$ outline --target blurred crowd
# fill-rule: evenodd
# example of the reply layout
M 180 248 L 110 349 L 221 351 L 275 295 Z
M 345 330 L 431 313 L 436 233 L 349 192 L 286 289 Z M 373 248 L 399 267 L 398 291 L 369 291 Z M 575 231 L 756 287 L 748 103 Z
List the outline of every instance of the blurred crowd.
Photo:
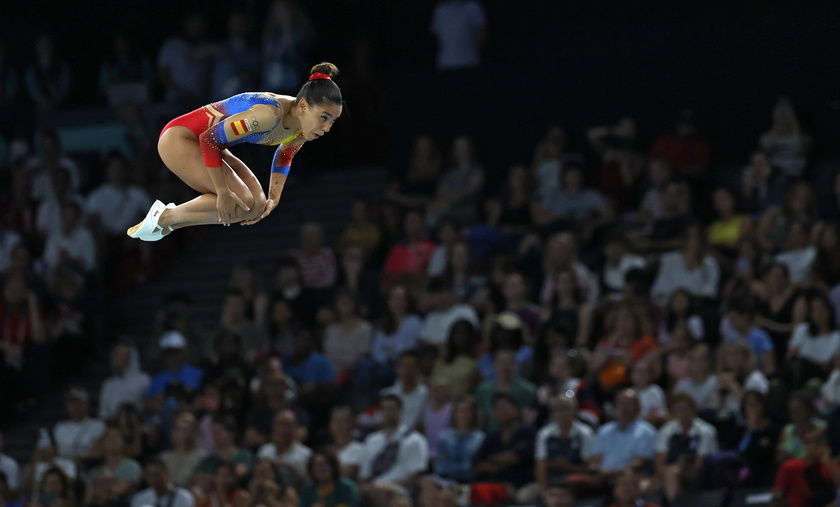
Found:
M 635 117 L 577 132 L 555 125 L 496 182 L 474 139 L 465 134 L 447 140 L 420 133 L 384 195 L 356 195 L 343 228 L 333 239 L 318 222 L 302 224 L 298 247 L 279 254 L 269 281 L 247 261 L 232 266 L 217 324 L 208 330 L 194 322 L 189 292 L 172 292 L 159 305 L 153 330 L 140 341 L 117 340 L 109 356 L 113 373 L 95 394 L 77 386 L 64 389 L 66 418 L 48 428 L 31 428 L 38 440 L 27 463 L 0 453 L 0 498 L 6 505 L 207 507 L 536 505 L 560 507 L 589 496 L 619 505 L 683 505 L 697 492 L 763 488 L 792 506 L 828 505 L 840 487 L 840 329 L 840 170 L 810 156 L 821 135 L 800 124 L 792 98 L 782 97 L 768 107 L 768 124 L 736 164 L 714 166 L 711 146 L 692 110 L 683 110 L 663 132 L 639 132 Z M 0 413 L 27 412 L 49 388 L 66 383 L 76 364 L 56 358 L 83 357 L 111 330 L 102 321 L 110 296 L 126 296 L 195 236 L 180 233 L 155 246 L 126 239 L 124 231 L 143 217 L 153 195 L 182 192 L 155 155 L 156 127 L 170 116 L 250 88 L 295 94 L 313 28 L 292 2 L 272 2 L 260 46 L 252 43 L 245 16 L 231 15 L 224 44 L 204 42 L 202 16 L 187 15 L 182 32 L 163 43 L 156 66 L 133 51 L 134 41 L 115 36 L 112 55 L 101 66 L 101 92 L 123 123 L 130 149 L 83 161 L 64 152 L 58 132 L 42 128 L 30 139 L 4 131 L 0 219 L 0 324 Z M 0 58 L 0 126 L 23 107 L 59 111 L 72 75 L 69 63 L 56 58 L 49 36 L 40 36 L 32 64 L 19 75 Z M 484 37 L 484 11 L 476 1 L 441 2 L 429 26 L 439 40 L 438 71 L 457 71 L 478 65 Z M 159 118 L 143 106 L 161 88 Z

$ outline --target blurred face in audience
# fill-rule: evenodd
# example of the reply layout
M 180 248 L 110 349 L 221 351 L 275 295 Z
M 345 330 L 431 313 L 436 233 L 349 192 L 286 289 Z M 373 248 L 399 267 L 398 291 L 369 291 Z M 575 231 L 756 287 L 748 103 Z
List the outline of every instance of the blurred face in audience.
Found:
M 554 400 L 552 403 L 552 413 L 553 419 L 560 427 L 570 427 L 575 419 L 576 411 L 576 402 L 571 398 L 561 395 L 558 400 Z
M 173 443 L 176 449 L 191 449 L 195 446 L 196 432 L 196 427 L 195 420 L 183 417 L 179 417 L 176 421 L 173 427 L 172 436 Z
M 515 376 L 516 363 L 516 359 L 513 351 L 506 350 L 502 350 L 495 353 L 494 365 L 498 380 L 510 381 Z
M 323 484 L 333 482 L 334 480 L 332 469 L 329 462 L 326 457 L 319 453 L 313 456 L 312 471 L 313 478 L 316 483 Z
M 500 427 L 505 428 L 515 424 L 518 420 L 519 414 L 519 410 L 515 403 L 510 400 L 504 399 L 498 399 L 493 402 L 494 417 Z
M 558 352 L 553 354 L 549 368 L 549 372 L 552 378 L 557 381 L 562 382 L 571 377 L 571 370 L 568 355 L 564 352 Z
M 696 412 L 692 404 L 686 400 L 680 400 L 671 406 L 671 411 L 675 418 L 685 430 L 686 429 L 690 428 L 696 415 Z
M 392 429 L 399 426 L 401 415 L 401 407 L 395 400 L 389 399 L 384 399 L 380 405 L 380 409 L 383 428 Z
M 613 492 L 616 501 L 620 506 L 629 505 L 635 505 L 635 502 L 639 495 L 639 489 L 638 478 L 632 474 L 623 473 L 617 477 Z
M 230 491 L 234 488 L 236 477 L 230 467 L 226 466 L 219 466 L 214 477 L 214 484 L 217 490 L 225 492 Z
M 567 489 L 562 487 L 552 487 L 550 486 L 543 492 L 542 497 L 544 507 L 572 507 L 574 503 L 575 499 L 571 492 Z
M 277 445 L 285 448 L 294 442 L 296 435 L 297 427 L 295 415 L 290 410 L 283 410 L 276 415 L 273 422 L 272 431 L 272 441 Z
M 635 420 L 639 412 L 639 407 L 638 400 L 633 390 L 625 389 L 616 396 L 615 402 L 616 420 L 620 425 L 625 425 Z
M 504 280 L 503 293 L 507 301 L 520 301 L 526 298 L 526 286 L 522 275 L 518 273 L 513 273 L 506 276 Z
M 147 466 L 144 472 L 143 477 L 149 486 L 151 488 L 157 491 L 163 491 L 168 489 L 169 477 L 166 469 L 158 464 L 153 464 Z
M 332 436 L 337 439 L 343 439 L 338 436 L 345 437 L 350 435 L 352 431 L 352 415 L 349 410 L 341 409 L 332 412 L 330 420 L 330 431 Z
M 454 426 L 460 431 L 465 431 L 474 427 L 476 423 L 473 404 L 470 400 L 462 400 L 456 404 L 454 409 L 455 411 L 453 418 Z
M 396 286 L 389 290 L 387 304 L 390 312 L 395 315 L 405 315 L 408 307 L 408 294 L 406 288 L 403 286 Z

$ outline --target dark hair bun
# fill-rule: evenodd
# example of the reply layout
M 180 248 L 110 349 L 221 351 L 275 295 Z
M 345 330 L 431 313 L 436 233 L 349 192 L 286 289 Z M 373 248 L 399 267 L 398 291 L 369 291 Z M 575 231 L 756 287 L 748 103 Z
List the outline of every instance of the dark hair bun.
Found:
M 336 65 L 329 62 L 322 62 L 317 64 L 310 69 L 310 74 L 318 73 L 322 73 L 327 75 L 333 78 L 339 75 L 339 70 Z

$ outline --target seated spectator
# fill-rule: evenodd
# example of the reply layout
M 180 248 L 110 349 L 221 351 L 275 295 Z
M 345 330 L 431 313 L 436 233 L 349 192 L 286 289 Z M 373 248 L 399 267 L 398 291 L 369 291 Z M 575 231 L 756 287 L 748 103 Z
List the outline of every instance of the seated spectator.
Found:
M 363 500 L 374 507 L 387 507 L 392 496 L 412 489 L 416 483 L 420 473 L 426 469 L 428 454 L 425 440 L 421 434 L 400 424 L 402 407 L 401 399 L 394 395 L 385 395 L 380 402 L 381 420 L 381 429 L 369 435 L 365 440 L 359 472 L 360 484 L 360 492 Z
M 275 357 L 267 360 L 278 365 L 275 367 L 265 368 L 259 379 L 259 386 L 251 399 L 252 403 L 246 414 L 246 421 L 245 440 L 247 447 L 253 450 L 266 443 L 271 432 L 273 419 L 277 412 L 292 405 L 295 393 L 295 381 L 285 375 L 279 362 Z
M 249 384 L 255 373 L 252 361 L 244 360 L 243 355 L 249 352 L 238 334 L 229 330 L 220 330 L 214 338 L 213 362 L 206 367 L 203 384 L 218 386 L 221 404 L 226 410 L 240 415 L 244 414 L 249 404 Z
M 535 176 L 537 186 L 536 193 L 538 198 L 544 199 L 560 186 L 567 141 L 566 134 L 563 128 L 558 125 L 551 125 L 546 130 L 545 134 L 536 144 L 533 155 L 532 172 Z
M 323 298 L 318 291 L 306 287 L 302 282 L 300 265 L 293 259 L 285 258 L 278 263 L 275 288 L 275 297 L 287 301 L 297 319 L 305 325 L 311 326 L 315 325 L 317 312 L 322 303 Z
M 438 145 L 431 136 L 422 134 L 416 136 L 413 140 L 406 169 L 403 175 L 390 181 L 386 193 L 387 199 L 405 208 L 412 208 L 424 206 L 428 203 L 434 192 L 442 166 L 442 157 Z
M 50 172 L 49 181 L 51 190 L 48 195 L 38 202 L 35 224 L 39 245 L 42 245 L 45 238 L 52 234 L 60 234 L 64 226 L 64 221 L 62 215 L 63 206 L 69 202 L 75 202 L 84 210 L 85 198 L 71 188 L 71 176 L 69 171 L 62 166 Z
M 660 427 L 669 417 L 667 404 L 664 392 L 658 384 L 653 383 L 656 376 L 654 363 L 655 355 L 632 364 L 630 375 L 630 379 L 632 384 L 632 388 L 636 391 L 640 406 L 640 418 L 650 423 L 656 427 Z
M 212 482 L 219 479 L 218 470 L 224 466 L 230 466 L 229 470 L 222 472 L 222 478 L 227 479 L 226 473 L 231 473 L 231 482 L 246 476 L 252 469 L 254 461 L 254 456 L 250 451 L 236 447 L 237 429 L 236 419 L 229 415 L 218 415 L 213 422 L 213 439 L 216 452 L 203 458 L 197 467 L 193 485 L 205 494 L 210 494 L 212 490 Z
M 584 298 L 584 292 L 578 284 L 574 272 L 568 269 L 561 269 L 556 274 L 554 289 L 551 299 L 548 303 L 543 305 L 542 318 L 543 322 L 548 322 L 555 328 L 562 330 L 563 334 L 571 340 L 568 346 L 572 348 L 588 348 L 592 330 L 593 308 Z
M 696 409 L 703 415 L 707 410 L 712 411 L 717 409 L 719 401 L 717 395 L 719 385 L 717 376 L 713 374 L 711 352 L 708 346 L 702 342 L 693 346 L 688 357 L 688 376 L 678 381 L 674 387 L 673 393 L 685 393 L 691 396 L 695 403 Z
M 360 314 L 369 319 L 375 319 L 380 316 L 382 300 L 381 287 L 381 272 L 378 267 L 370 267 L 367 263 L 368 254 L 359 246 L 352 244 L 348 244 L 341 253 L 336 285 L 336 292 L 347 292 L 353 295 L 360 308 Z M 376 260 L 377 265 L 382 261 Z
M 111 494 L 113 499 L 118 502 L 128 502 L 140 483 L 142 476 L 142 467 L 138 462 L 126 456 L 124 452 L 126 442 L 119 428 L 115 426 L 109 426 L 103 436 L 103 460 L 101 464 L 91 469 L 88 473 L 85 481 L 89 489 L 95 477 L 102 473 L 114 480 L 111 486 Z
M 673 132 L 660 134 L 654 141 L 650 154 L 650 158 L 665 157 L 683 178 L 698 179 L 704 176 L 709 163 L 710 150 L 709 143 L 699 135 L 694 113 L 689 109 L 683 109 L 677 119 Z
M 737 447 L 708 457 L 705 464 L 706 471 L 712 475 L 707 485 L 715 488 L 735 485 L 745 487 L 767 487 L 771 485 L 776 471 L 776 448 L 779 437 L 779 428 L 768 416 L 765 394 L 752 390 L 747 390 L 742 397 L 742 414 L 744 421 L 743 433 Z
M 476 310 L 470 305 L 459 303 L 451 283 L 443 279 L 432 279 L 428 286 L 431 301 L 432 309 L 426 316 L 419 336 L 420 340 L 436 347 L 442 347 L 448 338 L 452 327 L 460 320 L 467 320 L 477 328 L 479 324 L 479 319 Z
M 422 422 L 423 414 L 428 402 L 429 389 L 421 377 L 420 364 L 420 356 L 418 352 L 411 350 L 401 353 L 396 367 L 397 379 L 394 385 L 380 391 L 380 397 L 390 394 L 400 397 L 402 404 L 400 425 L 412 430 L 417 429 Z
M 782 250 L 774 256 L 775 261 L 786 265 L 790 274 L 791 281 L 795 284 L 801 285 L 808 282 L 812 266 L 817 254 L 817 248 L 810 244 L 810 227 L 802 221 L 792 220 L 788 223 L 786 238 Z
M 647 261 L 642 257 L 631 252 L 629 243 L 625 235 L 617 233 L 609 236 L 605 239 L 602 249 L 603 259 L 599 269 L 595 275 L 596 281 L 591 301 L 607 301 L 620 298 L 624 287 L 627 273 L 635 269 L 646 269 Z
M 3 453 L 4 448 L 4 444 L 2 432 L 0 432 L 0 472 L 5 478 L 5 482 L 4 487 L 0 488 L 0 498 L 10 501 L 18 496 L 20 485 L 20 469 L 17 461 L 13 458 Z
M 602 488 L 610 481 L 615 479 L 628 469 L 640 472 L 648 468 L 653 462 L 656 431 L 652 425 L 638 418 L 640 407 L 638 397 L 632 389 L 624 389 L 615 396 L 615 420 L 602 425 L 597 432 L 590 452 L 589 463 L 591 476 L 583 478 L 584 483 L 588 483 L 596 488 Z M 580 477 L 574 480 L 581 481 Z
M 728 306 L 727 317 L 731 330 L 723 335 L 724 342 L 730 342 L 737 341 L 745 343 L 750 349 L 755 360 L 758 370 L 769 376 L 775 373 L 776 369 L 775 353 L 773 344 L 768 333 L 754 324 L 755 312 L 755 307 L 751 298 L 739 298 L 731 302 Z
M 339 236 L 336 247 L 338 251 L 342 253 L 350 246 L 357 246 L 368 256 L 375 254 L 379 248 L 383 238 L 383 234 L 381 228 L 374 219 L 375 215 L 372 204 L 368 198 L 357 195 L 353 200 L 349 223 L 344 228 Z
M 75 497 L 72 479 L 66 475 L 62 468 L 54 466 L 46 469 L 41 479 L 38 483 L 37 489 L 32 494 L 28 504 L 33 505 L 39 505 L 45 507 L 63 507 L 75 505 Z
M 524 496 L 529 492 L 521 488 L 534 480 L 534 435 L 531 429 L 522 422 L 520 405 L 514 397 L 504 392 L 496 392 L 491 399 L 494 424 L 489 425 L 495 428 L 489 432 L 473 458 L 473 467 L 475 482 L 484 483 L 501 483 L 513 488 L 515 492 L 513 500 L 517 503 L 524 503 L 520 494 Z
M 314 336 L 310 330 L 304 328 L 298 330 L 295 334 L 294 349 L 292 355 L 284 361 L 283 368 L 285 375 L 292 379 L 298 387 L 296 402 L 308 409 L 326 409 L 334 400 L 338 393 L 335 371 L 331 362 L 324 355 L 314 351 Z
M 444 479 L 462 484 L 471 483 L 474 479 L 472 463 L 474 458 L 485 438 L 485 433 L 479 429 L 479 417 L 477 407 L 474 399 L 470 397 L 460 399 L 453 406 L 451 427 L 445 429 L 438 435 L 438 445 L 435 455 L 433 468 L 436 475 Z
M 41 428 L 32 455 L 24 469 L 20 485 L 21 492 L 27 495 L 36 493 L 47 471 L 51 469 L 58 469 L 65 476 L 71 480 L 75 480 L 78 476 L 78 469 L 74 460 L 61 457 L 57 453 L 57 449 L 52 436 L 46 428 Z
M 817 252 L 808 277 L 809 283 L 817 286 L 828 292 L 833 288 L 840 285 L 840 222 L 825 222 L 817 224 L 814 229 L 813 234 L 815 238 L 814 242 Z
M 603 393 L 607 393 L 619 387 L 626 385 L 629 381 L 629 368 L 636 362 L 655 352 L 658 345 L 654 339 L 648 334 L 650 326 L 645 321 L 645 317 L 638 308 L 628 303 L 622 303 L 614 308 L 607 317 L 608 334 L 599 341 L 595 349 L 588 359 L 590 371 L 595 374 L 598 382 L 597 388 Z
M 677 327 L 671 331 L 671 343 L 662 348 L 662 353 L 666 387 L 671 388 L 682 379 L 689 376 L 689 358 L 691 350 L 696 343 L 694 339 L 690 336 L 690 332 L 684 327 Z
M 811 184 L 804 180 L 793 181 L 788 185 L 782 202 L 766 209 L 759 219 L 755 233 L 756 237 L 764 249 L 772 254 L 778 253 L 783 247 L 787 238 L 787 232 L 792 221 L 801 221 L 809 227 L 814 223 L 818 215 L 817 201 L 814 190 Z
M 756 325 L 768 332 L 773 343 L 776 356 L 776 364 L 782 364 L 791 334 L 806 312 L 806 305 L 804 299 L 801 300 L 799 290 L 791 281 L 787 266 L 779 263 L 773 263 L 766 268 L 763 274 L 763 281 L 756 293 L 758 300 L 758 309 L 756 319 Z
M 270 459 L 256 460 L 248 489 L 251 499 L 251 505 L 264 505 L 276 507 L 299 507 L 299 499 L 297 490 L 294 486 L 284 483 L 284 477 Z
M 484 209 L 486 216 L 486 224 L 497 228 L 508 237 L 517 239 L 528 232 L 533 222 L 531 205 L 535 195 L 535 183 L 527 167 L 523 164 L 516 164 L 511 166 L 507 173 L 506 185 L 502 186 L 497 196 L 485 200 Z
M 203 352 L 209 361 L 215 363 L 222 360 L 218 348 L 225 347 L 230 355 L 224 360 L 228 362 L 253 363 L 257 353 L 265 348 L 265 339 L 264 330 L 253 318 L 248 315 L 248 301 L 242 291 L 234 288 L 226 288 L 219 314 L 219 320 L 214 330 L 210 333 L 212 337 L 211 348 Z M 230 350 L 233 346 L 235 341 L 236 350 Z
M 331 412 L 330 417 L 329 430 L 332 443 L 330 449 L 336 456 L 339 463 L 341 476 L 356 480 L 364 448 L 362 444 L 353 438 L 354 424 L 352 411 L 347 406 L 337 406 Z
M 608 507 L 660 507 L 652 502 L 644 500 L 641 496 L 641 488 L 640 484 L 641 480 L 637 472 L 630 469 L 619 474 L 615 479 L 615 483 L 612 490 L 613 503 L 608 504 Z
M 141 407 L 142 398 L 150 382 L 150 377 L 140 369 L 138 354 L 135 348 L 127 343 L 120 343 L 113 348 L 111 356 L 111 365 L 114 375 L 104 381 L 99 394 L 99 418 L 104 419 L 109 419 L 115 416 L 119 407 L 126 403 L 132 404 L 137 408 Z
M 455 243 L 460 237 L 460 231 L 459 224 L 451 217 L 444 217 L 437 223 L 436 234 L 436 238 L 437 245 L 432 254 L 427 267 L 426 272 L 429 278 L 436 278 L 444 275 L 450 255 L 450 250 Z
M 807 163 L 807 158 L 810 147 L 810 136 L 802 129 L 790 99 L 784 95 L 777 99 L 773 109 L 771 128 L 759 138 L 759 146 L 768 153 L 772 165 L 778 167 L 782 175 L 790 180 L 802 177 Z
M 777 450 L 776 461 L 781 462 L 787 460 L 804 458 L 809 451 L 805 441 L 807 435 L 814 430 L 823 431 L 827 424 L 822 420 L 817 418 L 812 396 L 806 391 L 797 391 L 790 395 L 787 403 L 789 423 L 784 426 L 779 437 L 779 446 Z
M 430 460 L 434 461 L 437 452 L 438 444 L 438 440 L 441 433 L 450 427 L 454 408 L 449 385 L 441 382 L 430 382 L 428 388 L 429 392 L 428 401 L 425 408 L 420 426 L 427 442 Z
M 787 181 L 771 163 L 767 152 L 760 149 L 751 153 L 750 162 L 742 171 L 740 191 L 741 199 L 745 204 L 745 209 L 752 214 L 760 215 L 769 208 L 778 204 L 782 200 L 785 190 L 785 186 Z
M 338 321 L 326 328 L 322 345 L 325 355 L 330 361 L 335 369 L 340 380 L 347 380 L 354 365 L 371 350 L 374 330 L 372 324 L 361 316 L 359 304 L 352 294 L 342 291 L 336 297 L 335 306 L 338 316 Z
M 222 461 L 218 465 L 214 474 L 212 485 L 212 489 L 203 494 L 197 495 L 196 507 L 212 507 L 218 505 L 227 505 L 235 507 L 247 507 L 250 503 L 250 494 L 238 486 L 238 477 L 235 463 L 227 461 Z
M 338 461 L 335 455 L 328 451 L 314 451 L 308 463 L 308 476 L 312 478 L 302 486 L 300 492 L 300 507 L 316 507 L 320 505 L 340 505 L 350 507 L 359 507 L 359 493 L 355 482 L 345 477 L 341 476 Z
M 72 268 L 76 272 L 84 276 L 91 274 L 96 266 L 97 253 L 95 240 L 90 230 L 81 223 L 82 211 L 81 207 L 77 202 L 69 201 L 63 203 L 61 208 L 62 226 L 60 230 L 54 231 L 47 235 L 42 259 L 49 273 L 53 273 L 61 266 L 66 265 Z
M 0 377 L 5 383 L 4 395 L 0 401 L 0 408 L 8 410 L 13 409 L 15 404 L 25 403 L 41 395 L 48 372 L 47 343 L 48 334 L 43 307 L 32 287 L 22 273 L 14 272 L 7 275 L 3 283 L 2 299 L 0 299 L 0 322 L 4 330 L 0 337 L 0 350 L 2 357 L 0 364 Z
M 578 230 L 590 224 L 594 221 L 604 216 L 607 203 L 602 194 L 594 189 L 586 188 L 583 176 L 584 169 L 581 163 L 577 161 L 567 161 L 564 165 L 561 180 L 561 185 L 554 189 L 552 193 L 546 196 L 541 203 L 535 204 L 532 210 L 534 221 L 538 226 L 556 230 L 570 228 Z
M 388 292 L 386 307 L 380 320 L 376 327 L 370 353 L 372 364 L 367 365 L 370 378 L 369 382 L 375 384 L 392 380 L 393 372 L 398 358 L 404 351 L 412 349 L 416 346 L 422 324 L 413 298 L 404 285 L 395 285 Z M 365 372 L 359 371 L 354 375 L 354 382 L 364 384 L 359 377 Z
M 50 35 L 42 33 L 36 38 L 34 48 L 35 56 L 25 70 L 24 79 L 25 88 L 29 97 L 37 107 L 39 111 L 49 111 L 64 104 L 72 86 L 71 69 L 66 60 L 56 56 L 53 39 Z
M 449 386 L 452 399 L 459 399 L 472 393 L 480 379 L 480 375 L 477 370 L 478 363 L 475 357 L 478 345 L 478 335 L 473 323 L 463 319 L 456 322 L 450 328 L 444 352 L 434 361 L 429 379 L 429 384 L 443 384 Z
M 803 435 L 804 451 L 802 457 L 789 459 L 782 463 L 773 482 L 773 493 L 774 505 L 779 505 L 780 500 L 792 507 L 804 507 L 812 505 L 826 506 L 835 501 L 837 496 L 835 482 L 838 474 L 834 469 L 837 465 L 830 460 L 824 430 L 815 428 L 808 431 Z
M 838 328 L 833 306 L 824 292 L 815 289 L 809 291 L 804 295 L 807 303 L 807 316 L 805 321 L 795 327 L 788 345 L 787 359 L 790 377 L 795 388 L 802 387 L 810 378 L 826 379 L 834 364 L 834 359 L 840 352 L 840 332 Z
M 664 425 L 658 432 L 655 445 L 656 453 L 656 473 L 663 486 L 665 495 L 669 502 L 674 502 L 681 491 L 690 491 L 698 489 L 704 460 L 707 456 L 718 452 L 717 432 L 714 427 L 697 417 L 697 409 L 690 395 L 678 393 L 671 397 L 669 408 L 675 418 Z
M 546 487 L 540 494 L 540 507 L 573 507 L 575 500 L 575 496 L 571 486 L 567 483 L 562 481 L 550 481 Z
M 479 357 L 478 368 L 483 379 L 487 380 L 495 378 L 494 361 L 495 352 L 501 349 L 510 349 L 516 351 L 516 373 L 525 376 L 525 372 L 531 368 L 535 362 L 534 356 L 535 352 L 533 339 L 528 332 L 527 328 L 517 315 L 511 312 L 502 312 L 486 323 L 485 330 L 489 323 L 489 330 L 487 334 L 487 352 Z
M 195 416 L 189 412 L 181 412 L 175 418 L 172 433 L 173 448 L 160 454 L 159 458 L 167 477 L 177 487 L 189 489 L 193 483 L 194 475 L 200 463 L 206 456 L 205 451 L 197 446 L 197 422 Z M 149 475 L 148 462 L 145 475 Z M 160 472 L 157 470 L 151 471 L 156 474 Z M 145 479 L 149 484 L 149 478 Z
M 707 231 L 708 243 L 711 247 L 716 248 L 723 254 L 729 256 L 734 253 L 739 241 L 743 238 L 752 234 L 752 221 L 746 214 L 741 214 L 735 194 L 727 186 L 719 186 L 712 193 L 712 205 L 716 218 L 709 226 Z
M 637 220 L 646 224 L 651 224 L 663 216 L 663 203 L 662 199 L 664 190 L 666 184 L 673 180 L 673 170 L 669 162 L 663 157 L 656 157 L 649 160 L 647 167 L 647 175 L 642 187 L 644 191 L 637 213 Z
M 260 354 L 264 353 L 286 357 L 291 355 L 293 346 L 293 332 L 299 323 L 292 311 L 290 303 L 284 299 L 278 297 L 274 297 L 269 304 L 267 323 L 266 344 L 266 348 Z
M 515 351 L 508 349 L 498 349 L 494 355 L 494 366 L 495 378 L 486 380 L 479 385 L 475 393 L 476 402 L 482 414 L 486 431 L 490 433 L 498 430 L 496 418 L 493 417 L 495 408 L 494 401 L 495 396 L 501 393 L 509 395 L 515 402 L 518 408 L 517 412 L 532 405 L 536 392 L 536 388 L 533 384 L 516 374 Z
M 703 296 L 713 298 L 717 295 L 720 272 L 717 261 L 706 252 L 704 237 L 701 227 L 696 224 L 688 226 L 684 232 L 684 245 L 680 250 L 672 251 L 662 255 L 656 277 L 651 290 L 654 301 L 662 307 L 667 302 L 673 292 L 681 288 L 688 290 L 693 296 Z
M 172 397 L 173 389 L 185 397 L 190 397 L 198 391 L 204 374 L 202 370 L 187 363 L 188 352 L 186 339 L 179 331 L 167 331 L 159 338 L 159 346 L 162 351 L 163 359 L 166 370 L 153 376 L 144 396 L 144 404 L 148 407 L 155 407 L 162 411 L 163 401 L 167 398 Z
M 71 387 L 66 391 L 64 396 L 65 406 L 69 419 L 56 423 L 53 432 L 58 455 L 64 458 L 75 460 L 85 459 L 93 456 L 96 442 L 104 433 L 106 428 L 103 421 L 89 416 L 89 396 L 86 390 L 80 387 Z
M 653 253 L 665 252 L 679 248 L 682 244 L 683 231 L 690 225 L 693 219 L 692 210 L 692 200 L 688 186 L 684 181 L 673 179 L 664 183 L 660 192 L 661 200 L 661 211 L 659 216 L 646 224 L 642 230 L 632 231 L 628 235 L 632 240 L 635 247 L 643 251 Z
M 544 255 L 542 259 L 542 285 L 540 289 L 538 303 L 542 305 L 550 303 L 555 292 L 555 287 L 558 273 L 563 270 L 571 270 L 575 274 L 576 284 L 581 293 L 582 300 L 587 301 L 594 289 L 595 282 L 588 268 L 578 259 L 577 242 L 574 235 L 567 232 L 551 235 L 545 245 Z
M 257 453 L 257 458 L 264 458 L 271 459 L 280 469 L 281 474 L 287 479 L 284 483 L 299 485 L 309 478 L 307 471 L 307 466 L 313 450 L 298 441 L 299 432 L 297 418 L 293 410 L 285 409 L 277 413 L 274 418 L 270 442 L 261 446 Z
M 554 348 L 551 352 L 547 378 L 544 384 L 537 389 L 535 398 L 536 418 L 532 424 L 541 427 L 550 423 L 552 412 L 551 401 L 558 396 L 573 395 L 576 402 L 576 417 L 594 427 L 598 425 L 600 421 L 601 411 L 587 383 L 583 380 L 575 376 L 573 361 L 578 362 L 578 357 L 575 351 Z
M 504 304 L 503 311 L 514 312 L 527 327 L 531 336 L 536 336 L 538 332 L 541 322 L 540 307 L 530 298 L 531 291 L 527 282 L 522 272 L 517 270 L 513 270 L 504 274 L 501 291 L 504 299 Z
M 193 507 L 195 502 L 189 490 L 175 484 L 170 479 L 169 469 L 165 461 L 154 458 L 146 462 L 143 472 L 143 479 L 149 488 L 137 492 L 131 499 L 130 507 L 143 507 L 149 505 L 162 505 L 165 500 L 167 507 Z
M 458 301 L 471 304 L 475 306 L 480 306 L 487 296 L 486 288 L 487 284 L 487 278 L 478 267 L 479 263 L 469 242 L 465 240 L 456 240 L 448 249 L 448 257 L 446 267 L 442 276 L 453 286 Z
M 742 402 L 742 397 L 745 392 L 754 391 L 766 394 L 769 390 L 770 383 L 765 375 L 757 369 L 755 357 L 748 345 L 741 341 L 733 341 L 723 345 L 719 350 L 720 366 L 717 374 L 718 392 L 718 407 L 715 420 L 719 434 L 719 442 L 727 448 L 737 443 L 731 440 L 732 434 L 727 433 L 726 429 L 735 430 L 734 426 L 741 421 L 739 415 Z M 730 424 L 722 424 L 726 419 Z
M 671 343 L 671 334 L 675 328 L 685 328 L 690 333 L 692 340 L 702 340 L 705 336 L 705 332 L 703 320 L 697 313 L 694 299 L 687 289 L 680 288 L 672 293 L 665 309 L 665 313 L 664 318 L 660 323 L 658 335 L 658 340 L 660 344 L 667 345 Z
M 435 244 L 425 239 L 424 222 L 424 216 L 422 211 L 412 208 L 405 213 L 402 223 L 403 241 L 392 246 L 387 256 L 383 269 L 383 288 L 387 290 L 396 283 L 400 275 L 411 273 L 425 279 L 426 272 L 432 255 L 435 249 Z
M 591 427 L 577 420 L 578 403 L 576 397 L 562 394 L 553 398 L 550 402 L 552 410 L 552 422 L 537 432 L 535 456 L 536 466 L 535 472 L 537 484 L 539 491 L 545 490 L 552 481 L 564 479 L 568 473 L 584 473 L 588 471 L 587 461 L 589 457 L 594 434 Z M 523 500 L 532 501 L 538 492 L 534 491 L 530 499 L 524 496 Z
M 300 247 L 292 252 L 291 256 L 295 259 L 300 267 L 302 280 L 305 287 L 320 290 L 330 289 L 335 283 L 337 274 L 336 257 L 332 249 L 324 245 L 324 233 L 322 228 L 318 223 L 311 222 L 301 226 Z
M 454 139 L 445 172 L 439 177 L 434 195 L 428 207 L 427 223 L 433 226 L 444 216 L 454 217 L 459 223 L 470 224 L 476 221 L 478 217 L 478 203 L 484 183 L 484 168 L 478 159 L 474 143 L 471 138 L 465 135 L 459 135 Z

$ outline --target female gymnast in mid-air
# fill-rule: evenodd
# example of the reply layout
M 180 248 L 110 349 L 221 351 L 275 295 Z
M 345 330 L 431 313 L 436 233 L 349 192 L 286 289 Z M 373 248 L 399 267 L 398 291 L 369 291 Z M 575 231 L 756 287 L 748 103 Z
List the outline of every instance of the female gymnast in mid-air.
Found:
M 238 221 L 245 225 L 252 225 L 269 215 L 277 205 L 286 181 L 292 159 L 304 142 L 318 139 L 328 132 L 342 111 L 342 92 L 332 79 L 339 72 L 335 65 L 325 62 L 312 67 L 310 77 L 295 97 L 264 92 L 243 93 L 205 106 L 170 121 L 163 129 L 158 142 L 158 150 L 164 164 L 185 183 L 203 195 L 177 206 L 156 201 L 142 222 L 128 229 L 128 236 L 146 241 L 158 241 L 175 229 L 204 224 L 221 224 L 227 226 Z M 261 185 L 251 170 L 226 148 L 244 142 L 266 145 L 279 145 L 273 160 L 267 198 Z

